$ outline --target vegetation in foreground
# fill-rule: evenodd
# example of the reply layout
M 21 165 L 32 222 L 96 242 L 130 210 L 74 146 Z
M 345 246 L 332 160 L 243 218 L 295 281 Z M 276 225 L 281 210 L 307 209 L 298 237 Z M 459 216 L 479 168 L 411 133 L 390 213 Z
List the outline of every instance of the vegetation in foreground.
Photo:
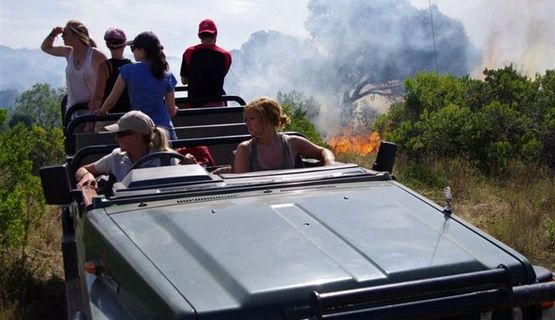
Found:
M 555 270 L 555 176 L 553 163 L 555 146 L 555 69 L 531 81 L 509 68 L 486 71 L 485 81 L 430 74 L 421 74 L 407 81 L 404 102 L 392 106 L 391 111 L 377 119 L 375 127 L 384 137 L 397 143 L 399 148 L 394 174 L 398 180 L 438 203 L 443 204 L 442 188 L 447 184 L 453 189 L 454 213 L 471 222 L 529 258 L 531 262 Z M 18 98 L 10 113 L 0 109 L 0 189 L 0 269 L 0 319 L 63 319 L 65 309 L 62 260 L 60 249 L 61 228 L 57 209 L 44 204 L 37 172 L 42 165 L 62 162 L 64 156 L 62 132 L 59 128 L 58 112 L 61 90 L 53 90 L 48 85 L 38 84 Z M 280 95 L 293 121 L 287 130 L 302 131 L 315 142 L 321 141 L 305 116 L 313 110 L 308 107 L 312 102 L 294 94 Z M 338 160 L 371 167 L 374 158 L 356 154 L 339 154 Z

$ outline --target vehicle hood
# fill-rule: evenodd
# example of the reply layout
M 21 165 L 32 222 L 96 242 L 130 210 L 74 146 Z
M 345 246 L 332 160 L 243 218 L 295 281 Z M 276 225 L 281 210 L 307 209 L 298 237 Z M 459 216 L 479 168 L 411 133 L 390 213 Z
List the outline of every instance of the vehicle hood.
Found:
M 127 206 L 106 208 L 110 217 L 167 279 L 191 304 L 199 315 L 216 310 L 242 309 L 263 304 L 269 301 L 282 301 L 284 305 L 293 305 L 299 301 L 307 303 L 310 292 L 317 290 L 323 292 L 419 279 L 495 268 L 502 263 L 512 268 L 514 278 L 523 282 L 528 265 L 524 258 L 455 216 L 446 217 L 437 206 L 420 197 L 395 182 L 383 182 L 325 185 L 296 188 L 263 190 L 217 196 L 178 199 L 170 203 L 151 202 L 132 210 Z

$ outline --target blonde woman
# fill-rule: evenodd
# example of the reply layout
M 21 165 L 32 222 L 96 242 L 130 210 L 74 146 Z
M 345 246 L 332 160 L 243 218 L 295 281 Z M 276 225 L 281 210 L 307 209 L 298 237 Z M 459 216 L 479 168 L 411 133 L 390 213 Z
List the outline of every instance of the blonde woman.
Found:
M 95 90 L 97 79 L 97 73 L 98 65 L 108 57 L 96 48 L 96 43 L 89 36 L 88 29 L 81 22 L 74 20 L 69 20 L 64 28 L 59 26 L 53 28 L 49 35 L 43 41 L 41 47 L 43 51 L 51 55 L 66 58 L 67 64 L 65 72 L 66 74 L 67 99 L 66 110 L 77 103 L 88 103 L 91 99 Z M 61 34 L 63 39 L 64 45 L 56 46 L 54 44 L 56 37 Z
M 246 125 L 253 138 L 239 144 L 234 162 L 234 172 L 239 173 L 254 171 L 285 169 L 290 169 L 295 167 L 295 159 L 300 155 L 321 160 L 326 165 L 333 165 L 335 162 L 334 154 L 328 149 L 319 146 L 302 137 L 296 136 L 289 136 L 278 131 L 289 122 L 289 118 L 284 113 L 278 102 L 271 98 L 265 97 L 255 99 L 245 107 L 244 113 Z
M 121 181 L 131 169 L 135 163 L 147 155 L 153 152 L 168 151 L 172 150 L 169 144 L 168 132 L 163 128 L 157 127 L 149 116 L 140 111 L 130 111 L 121 117 L 116 124 L 106 126 L 105 129 L 115 134 L 118 143 L 120 147 L 115 149 L 109 154 L 95 162 L 83 166 L 76 171 L 75 177 L 78 189 L 84 186 L 96 187 L 96 176 L 106 174 L 110 174 L 114 175 L 117 181 Z M 194 157 L 189 154 L 185 156 L 184 163 L 195 163 Z M 160 165 L 160 159 L 154 159 L 145 166 L 156 166 Z M 179 164 L 179 159 L 172 159 L 172 164 Z

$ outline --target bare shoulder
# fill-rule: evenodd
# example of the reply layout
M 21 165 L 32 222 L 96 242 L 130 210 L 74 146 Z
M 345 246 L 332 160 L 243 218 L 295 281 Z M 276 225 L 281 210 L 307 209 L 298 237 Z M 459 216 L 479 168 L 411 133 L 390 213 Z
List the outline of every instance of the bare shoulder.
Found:
M 240 143 L 237 148 L 237 151 L 250 151 L 250 146 L 252 139 L 248 140 L 247 140 Z
M 106 55 L 103 52 L 96 48 L 93 48 L 93 60 L 97 63 L 99 63 L 103 61 L 108 59 Z
M 311 141 L 301 136 L 293 135 L 286 135 L 288 143 L 292 146 L 301 146 L 309 144 L 313 144 Z

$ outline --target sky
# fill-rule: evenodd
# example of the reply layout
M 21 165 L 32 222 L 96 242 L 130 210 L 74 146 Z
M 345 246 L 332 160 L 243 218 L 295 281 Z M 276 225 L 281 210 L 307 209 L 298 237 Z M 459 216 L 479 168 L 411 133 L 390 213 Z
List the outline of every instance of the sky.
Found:
M 124 30 L 129 38 L 143 31 L 152 31 L 158 35 L 168 54 L 178 56 L 186 47 L 198 43 L 197 32 L 199 22 L 205 18 L 212 18 L 216 23 L 219 30 L 218 44 L 227 49 L 239 49 L 241 44 L 247 41 L 252 33 L 261 30 L 278 30 L 291 35 L 302 36 L 308 35 L 303 25 L 307 12 L 307 0 L 258 0 L 254 1 L 244 0 L 163 0 L 149 1 L 137 0 L 133 1 L 125 0 L 1 0 L 1 23 L 0 44 L 14 48 L 39 48 L 42 41 L 54 26 L 63 26 L 69 19 L 76 19 L 84 23 L 92 37 L 101 49 L 105 49 L 102 39 L 105 30 L 109 27 L 118 27 Z
M 216 21 L 219 29 L 218 44 L 228 50 L 240 49 L 241 44 L 247 41 L 252 33 L 262 30 L 274 30 L 301 37 L 308 37 L 304 24 L 308 13 L 307 6 L 308 0 L 148 0 L 0 0 L 0 44 L 13 48 L 38 49 L 44 38 L 54 26 L 62 26 L 70 19 L 80 20 L 88 27 L 92 38 L 96 40 L 101 50 L 108 52 L 102 40 L 104 31 L 109 27 L 118 27 L 124 30 L 130 38 L 143 31 L 149 30 L 155 32 L 160 38 L 167 55 L 178 57 L 186 47 L 198 42 L 196 33 L 200 20 L 209 17 Z M 445 14 L 462 22 L 472 43 L 485 53 L 484 66 L 495 67 L 514 61 L 520 69 L 528 73 L 542 72 L 555 67 L 555 0 L 410 0 L 417 8 L 427 8 L 429 4 L 436 5 Z

